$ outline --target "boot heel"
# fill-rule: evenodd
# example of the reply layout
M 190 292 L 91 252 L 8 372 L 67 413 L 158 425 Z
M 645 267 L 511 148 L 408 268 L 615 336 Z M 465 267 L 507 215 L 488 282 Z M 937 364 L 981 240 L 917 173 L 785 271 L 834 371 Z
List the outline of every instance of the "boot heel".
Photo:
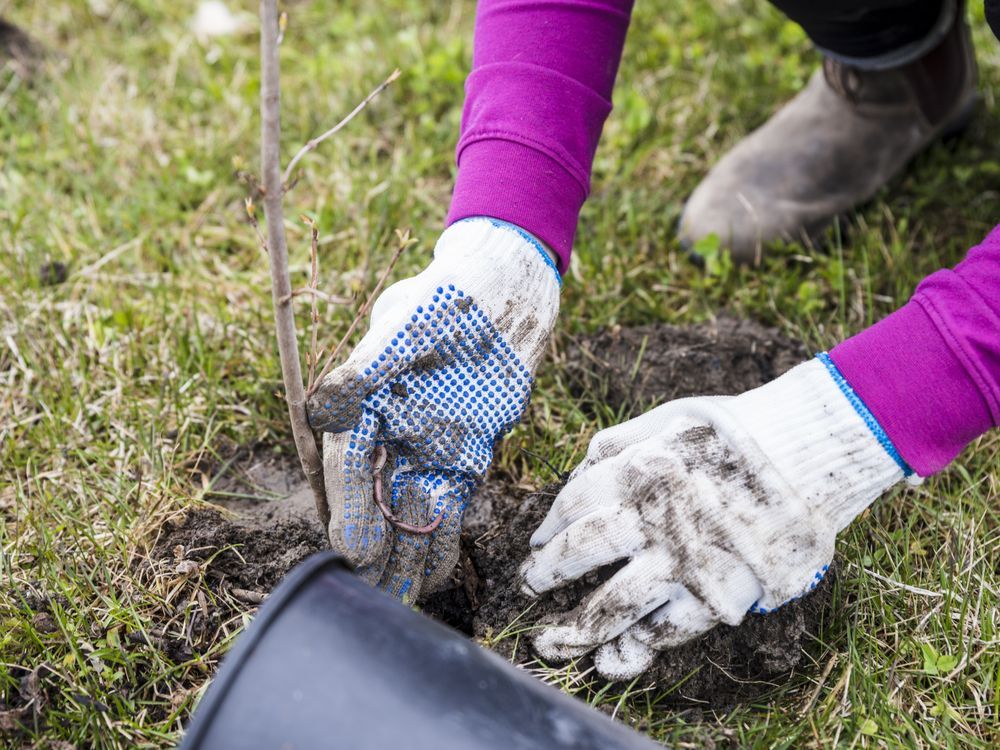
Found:
M 949 142 L 960 138 L 965 132 L 978 111 L 982 98 L 978 91 L 970 99 L 959 111 L 959 112 L 943 129 L 939 137 L 941 141 Z

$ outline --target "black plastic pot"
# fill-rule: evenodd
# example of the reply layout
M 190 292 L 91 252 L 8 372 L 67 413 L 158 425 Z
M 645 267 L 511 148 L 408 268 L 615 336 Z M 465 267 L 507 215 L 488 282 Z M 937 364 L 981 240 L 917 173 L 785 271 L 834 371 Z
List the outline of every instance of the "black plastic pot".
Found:
M 182 750 L 231 748 L 235 750 L 317 750 L 321 748 L 447 750 L 552 748 L 649 750 L 660 747 L 595 710 L 538 681 L 454 631 L 415 612 L 365 584 L 334 553 L 321 553 L 305 561 L 276 588 L 225 660 L 195 714 L 182 745 Z

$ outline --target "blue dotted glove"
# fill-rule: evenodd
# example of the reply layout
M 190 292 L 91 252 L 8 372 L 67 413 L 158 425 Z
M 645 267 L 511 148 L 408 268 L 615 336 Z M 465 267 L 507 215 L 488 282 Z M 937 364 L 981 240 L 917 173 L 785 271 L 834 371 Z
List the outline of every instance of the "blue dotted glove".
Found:
M 389 287 L 374 304 L 370 329 L 345 364 L 330 373 L 307 403 L 311 426 L 325 432 L 323 444 L 326 488 L 332 516 L 329 531 L 332 547 L 353 562 L 362 577 L 397 597 L 412 601 L 446 583 L 456 563 L 463 511 L 492 461 L 494 445 L 520 420 L 529 400 L 533 377 L 558 313 L 560 279 L 549 255 L 535 239 L 512 225 L 484 218 L 463 220 L 447 229 L 436 244 L 433 262 L 420 274 Z

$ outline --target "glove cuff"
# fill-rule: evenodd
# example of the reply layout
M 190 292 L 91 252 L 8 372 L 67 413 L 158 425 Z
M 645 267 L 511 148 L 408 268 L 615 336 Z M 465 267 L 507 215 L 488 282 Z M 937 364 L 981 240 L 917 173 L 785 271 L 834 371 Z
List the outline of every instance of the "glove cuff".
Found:
M 561 289 L 562 279 L 554 259 L 554 254 L 536 237 L 515 224 L 484 216 L 466 218 L 449 226 L 442 234 L 435 247 L 434 256 L 436 260 L 445 260 L 454 255 L 476 255 L 478 261 L 500 264 L 515 263 L 520 259 L 524 263 L 526 273 L 533 276 L 547 269 L 546 277 L 553 276 Z
M 452 283 L 464 292 L 467 299 L 480 308 L 532 374 L 543 354 L 558 314 L 561 281 L 554 263 L 540 242 L 519 227 L 486 217 L 464 219 L 452 225 L 443 232 L 434 249 L 434 260 L 426 271 L 437 285 Z
M 765 385 L 724 402 L 723 406 L 755 441 L 782 477 L 809 508 L 824 514 L 839 532 L 883 492 L 912 472 L 902 460 L 878 423 L 825 355 L 820 355 Z

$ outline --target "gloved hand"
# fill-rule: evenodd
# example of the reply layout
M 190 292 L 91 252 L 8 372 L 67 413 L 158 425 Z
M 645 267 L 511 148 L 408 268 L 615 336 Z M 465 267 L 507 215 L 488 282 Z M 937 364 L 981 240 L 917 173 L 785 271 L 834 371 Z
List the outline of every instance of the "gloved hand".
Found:
M 462 514 L 471 494 L 484 477 L 493 455 L 494 444 L 518 422 L 528 402 L 533 376 L 555 322 L 559 303 L 560 278 L 550 255 L 538 241 L 515 226 L 487 218 L 474 218 L 455 223 L 442 234 L 435 248 L 433 261 L 422 273 L 388 287 L 373 306 L 370 329 L 345 363 L 327 376 L 306 404 L 312 427 L 325 431 L 323 445 L 326 490 L 331 512 L 329 532 L 332 547 L 350 560 L 367 581 L 409 602 L 446 582 L 457 561 Z M 377 504 L 377 493 L 395 520 L 392 524 Z
M 544 658 L 567 661 L 595 649 L 596 670 L 610 679 L 630 679 L 650 667 L 657 651 L 681 644 L 722 622 L 737 625 L 748 611 L 764 614 L 816 587 L 833 557 L 835 535 L 882 493 L 911 472 L 876 421 L 824 353 L 762 387 L 735 397 L 705 397 L 676 400 L 595 435 L 584 462 L 576 469 L 531 540 L 533 551 L 521 570 L 526 593 L 539 594 L 608 564 L 626 563 L 572 611 L 534 637 L 535 650 Z

